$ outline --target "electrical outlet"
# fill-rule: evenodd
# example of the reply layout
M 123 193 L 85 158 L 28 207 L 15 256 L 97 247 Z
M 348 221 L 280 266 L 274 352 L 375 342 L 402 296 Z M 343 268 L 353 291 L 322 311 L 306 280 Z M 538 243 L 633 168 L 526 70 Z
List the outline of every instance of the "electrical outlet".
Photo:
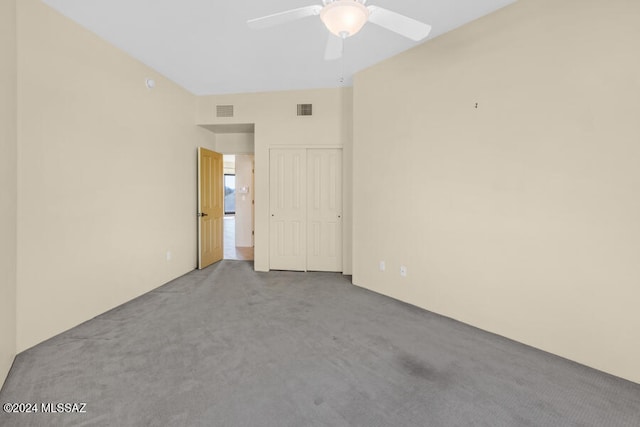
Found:
M 167 261 L 171 261 L 172 257 L 172 255 L 171 251 L 167 251 L 166 254 L 166 259 Z
M 386 270 L 386 266 L 385 261 L 380 261 L 379 264 L 379 271 L 384 272 Z
M 400 276 L 405 277 L 407 276 L 407 267 L 405 266 L 400 266 Z

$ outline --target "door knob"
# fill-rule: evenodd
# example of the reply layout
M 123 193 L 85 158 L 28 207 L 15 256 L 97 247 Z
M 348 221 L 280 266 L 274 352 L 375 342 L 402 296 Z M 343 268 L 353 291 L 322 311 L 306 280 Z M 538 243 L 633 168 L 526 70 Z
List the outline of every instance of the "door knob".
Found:
M 209 215 L 205 213 L 204 213 L 198 213 L 197 216 L 200 217 L 204 217 Z

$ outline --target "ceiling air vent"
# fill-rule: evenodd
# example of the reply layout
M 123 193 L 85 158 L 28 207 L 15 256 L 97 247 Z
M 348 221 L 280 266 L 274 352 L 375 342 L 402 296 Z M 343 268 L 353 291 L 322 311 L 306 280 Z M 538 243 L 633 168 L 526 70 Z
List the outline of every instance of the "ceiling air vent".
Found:
M 217 105 L 216 108 L 216 116 L 219 117 L 233 117 L 234 115 L 234 106 L 232 105 Z
M 297 104 L 297 116 L 311 116 L 312 114 L 312 104 Z

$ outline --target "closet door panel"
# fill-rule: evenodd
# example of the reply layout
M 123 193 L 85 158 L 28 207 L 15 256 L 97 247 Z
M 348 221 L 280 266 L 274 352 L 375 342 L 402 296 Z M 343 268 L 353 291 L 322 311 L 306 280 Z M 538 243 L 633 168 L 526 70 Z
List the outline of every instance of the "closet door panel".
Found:
M 270 151 L 270 268 L 277 270 L 289 270 L 306 271 L 306 248 L 307 244 L 306 233 L 306 173 L 306 149 L 279 149 Z
M 307 231 L 308 235 L 307 254 L 307 270 L 318 271 L 342 271 L 342 151 L 338 149 L 307 149 Z

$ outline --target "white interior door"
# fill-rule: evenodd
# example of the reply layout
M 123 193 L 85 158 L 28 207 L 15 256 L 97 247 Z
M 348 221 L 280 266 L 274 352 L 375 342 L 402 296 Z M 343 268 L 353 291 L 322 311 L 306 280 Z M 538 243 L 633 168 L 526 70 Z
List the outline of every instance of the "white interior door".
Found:
M 279 149 L 270 151 L 270 268 L 277 270 L 289 270 L 306 271 L 306 149 Z
M 338 149 L 308 149 L 307 155 L 307 270 L 318 271 L 342 271 L 342 151 Z

